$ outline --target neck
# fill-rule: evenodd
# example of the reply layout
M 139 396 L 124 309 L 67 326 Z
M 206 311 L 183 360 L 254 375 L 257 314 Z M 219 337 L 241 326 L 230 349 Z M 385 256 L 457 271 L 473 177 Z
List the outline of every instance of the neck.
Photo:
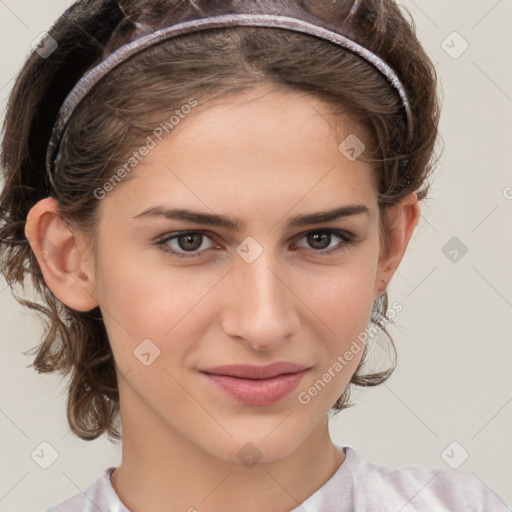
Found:
M 112 485 L 123 502 L 132 512 L 152 511 L 159 512 L 187 511 L 192 512 L 233 512 L 243 510 L 247 512 L 286 512 L 297 507 L 331 478 L 343 462 L 345 457 L 344 452 L 333 445 L 328 430 L 328 420 L 326 415 L 298 448 L 283 459 L 248 466 L 226 462 L 212 456 L 163 424 L 148 425 L 148 420 L 135 417 L 125 418 L 121 409 L 123 439 L 122 462 L 111 476 Z

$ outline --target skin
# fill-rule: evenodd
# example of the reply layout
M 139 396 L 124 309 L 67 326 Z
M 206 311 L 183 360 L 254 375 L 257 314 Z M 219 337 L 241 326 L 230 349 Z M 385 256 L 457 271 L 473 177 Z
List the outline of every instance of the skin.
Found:
M 101 201 L 96 254 L 91 251 L 86 236 L 66 226 L 56 212 L 56 200 L 47 197 L 31 209 L 25 231 L 36 253 L 46 282 L 58 298 L 72 308 L 85 312 L 100 305 L 116 362 L 119 380 L 123 442 L 122 463 L 112 476 L 112 485 L 131 511 L 286 511 L 296 507 L 324 484 L 342 465 L 345 454 L 330 441 L 327 413 L 349 383 L 362 355 L 362 350 L 307 404 L 299 403 L 298 394 L 309 389 L 368 326 L 374 299 L 385 290 L 404 254 L 421 212 L 415 193 L 389 210 L 388 250 L 379 238 L 377 193 L 373 172 L 361 159 L 350 161 L 337 147 L 351 133 L 365 141 L 365 134 L 353 123 L 340 121 L 334 129 L 328 106 L 314 96 L 260 86 L 250 91 L 195 110 L 143 160 L 136 170 Z M 198 374 L 198 368 L 237 363 L 264 365 L 276 361 L 290 361 L 311 366 L 297 389 L 274 405 L 246 406 L 223 394 Z M 186 208 L 238 218 L 245 224 L 239 233 L 220 227 L 162 218 L 133 219 L 146 208 L 157 205 Z M 179 258 L 163 251 L 154 242 L 172 233 L 202 228 L 210 236 L 197 240 L 195 258 Z M 286 223 L 292 217 L 350 204 L 364 204 L 370 212 L 328 222 L 291 228 Z M 147 367 L 133 354 L 142 341 L 149 338 L 160 349 L 160 355 Z M 305 235 L 331 228 L 353 233 L 357 243 L 350 245 L 333 235 L 322 244 Z M 264 252 L 250 264 L 235 251 L 247 237 L 253 237 Z M 245 466 L 236 453 L 249 442 L 256 447 L 261 457 L 254 466 Z M 187 240 L 166 242 L 169 248 L 186 255 Z M 56 249 L 53 256 L 46 260 L 40 250 L 48 239 Z M 320 253 L 337 246 L 344 248 L 327 256 Z

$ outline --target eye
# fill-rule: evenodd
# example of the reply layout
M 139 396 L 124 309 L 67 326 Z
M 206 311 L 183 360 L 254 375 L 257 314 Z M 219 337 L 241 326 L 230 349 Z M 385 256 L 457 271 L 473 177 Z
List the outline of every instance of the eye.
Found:
M 344 231 L 332 229 L 324 229 L 326 230 L 312 231 L 304 234 L 301 238 L 306 238 L 307 243 L 313 248 L 313 252 L 317 253 L 321 255 L 326 255 L 346 249 L 349 246 L 355 244 L 355 237 L 351 234 Z M 323 250 L 330 246 L 332 242 L 337 242 L 333 237 L 342 241 L 337 243 L 328 250 Z
M 188 231 L 186 232 L 173 233 L 156 243 L 162 250 L 178 257 L 198 257 L 193 253 L 200 249 L 205 250 L 209 247 L 204 247 L 203 243 L 205 238 L 212 240 L 204 231 Z M 169 245 L 174 242 L 173 246 Z M 187 254 L 192 252 L 192 254 Z
M 172 233 L 156 243 L 163 251 L 177 257 L 193 258 L 201 256 L 201 252 L 205 251 L 212 247 L 204 246 L 205 238 L 213 242 L 212 238 L 205 231 L 196 230 L 190 231 Z M 325 230 L 311 231 L 300 236 L 300 239 L 306 238 L 308 244 L 313 247 L 312 252 L 322 255 L 327 255 L 345 249 L 347 246 L 356 244 L 354 235 L 344 231 L 332 229 L 323 229 Z M 333 236 L 341 241 L 328 250 L 323 250 L 330 246 L 333 241 Z M 299 246 L 293 244 L 294 248 Z

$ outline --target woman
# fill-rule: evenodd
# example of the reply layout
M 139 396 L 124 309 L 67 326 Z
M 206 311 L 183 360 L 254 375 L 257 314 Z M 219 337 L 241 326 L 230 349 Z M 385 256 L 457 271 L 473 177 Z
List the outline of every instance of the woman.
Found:
M 6 184 L 1 199 L 4 222 L 1 233 L 5 277 L 12 286 L 29 274 L 44 302 L 48 331 L 33 363 L 37 371 L 70 373 L 67 414 L 71 430 L 82 439 L 94 439 L 106 432 L 112 440 L 124 439 L 122 465 L 110 468 L 84 492 L 49 510 L 69 510 L 332 511 L 347 510 L 496 510 L 504 504 L 479 481 L 460 471 L 410 467 L 397 470 L 365 462 L 352 448 L 336 446 L 329 437 L 327 413 L 349 407 L 350 387 L 381 385 L 393 371 L 367 372 L 368 324 L 384 326 L 391 317 L 386 289 L 403 256 L 420 216 L 419 202 L 426 197 L 439 116 L 435 71 L 411 28 L 393 1 L 215 2 L 81 0 L 64 13 L 20 73 L 9 102 L 2 153 Z

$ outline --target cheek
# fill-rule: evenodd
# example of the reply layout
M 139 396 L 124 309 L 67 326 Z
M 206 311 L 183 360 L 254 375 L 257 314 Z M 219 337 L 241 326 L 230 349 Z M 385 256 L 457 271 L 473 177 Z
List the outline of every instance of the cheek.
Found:
M 307 303 L 318 317 L 315 321 L 315 325 L 328 326 L 321 331 L 327 333 L 322 339 L 318 339 L 318 344 L 315 348 L 315 353 L 318 363 L 316 372 L 302 385 L 297 394 L 297 402 L 318 412 L 311 417 L 316 417 L 320 414 L 325 414 L 339 398 L 355 372 L 364 352 L 366 335 L 369 324 L 373 302 L 373 270 L 359 259 L 357 263 L 351 264 L 342 269 L 335 269 L 321 279 L 317 279 L 317 287 L 310 286 L 309 289 L 313 291 Z
M 117 258 L 111 253 L 102 268 L 100 279 L 102 285 L 98 296 L 108 334 L 114 353 L 119 356 L 119 365 L 123 360 L 128 365 L 135 349 L 146 339 L 151 340 L 163 353 L 170 340 L 174 340 L 172 347 L 174 352 L 179 351 L 181 346 L 191 348 L 200 338 L 199 333 L 206 322 L 212 321 L 208 312 L 212 305 L 208 298 L 208 294 L 214 287 L 220 277 L 199 267 L 178 269 L 164 264 L 145 263 L 143 257 L 131 257 Z
M 316 271 L 316 275 L 311 275 L 303 285 L 304 295 L 307 305 L 320 317 L 335 334 L 345 333 L 352 328 L 365 327 L 369 321 L 373 300 L 375 276 L 375 265 L 372 259 L 359 253 L 358 257 L 344 265 L 337 267 L 329 267 Z
M 361 251 L 343 267 L 329 270 L 329 273 L 316 280 L 316 287 L 310 282 L 308 288 L 311 290 L 307 304 L 328 328 L 322 331 L 326 334 L 316 351 L 319 362 L 318 372 L 302 391 L 306 394 L 298 398 L 300 403 L 314 402 L 313 407 L 330 407 L 339 397 L 348 384 L 363 356 L 373 303 L 374 284 L 376 269 L 376 252 L 369 251 L 365 254 Z M 313 401 L 313 397 L 322 394 L 320 399 Z

